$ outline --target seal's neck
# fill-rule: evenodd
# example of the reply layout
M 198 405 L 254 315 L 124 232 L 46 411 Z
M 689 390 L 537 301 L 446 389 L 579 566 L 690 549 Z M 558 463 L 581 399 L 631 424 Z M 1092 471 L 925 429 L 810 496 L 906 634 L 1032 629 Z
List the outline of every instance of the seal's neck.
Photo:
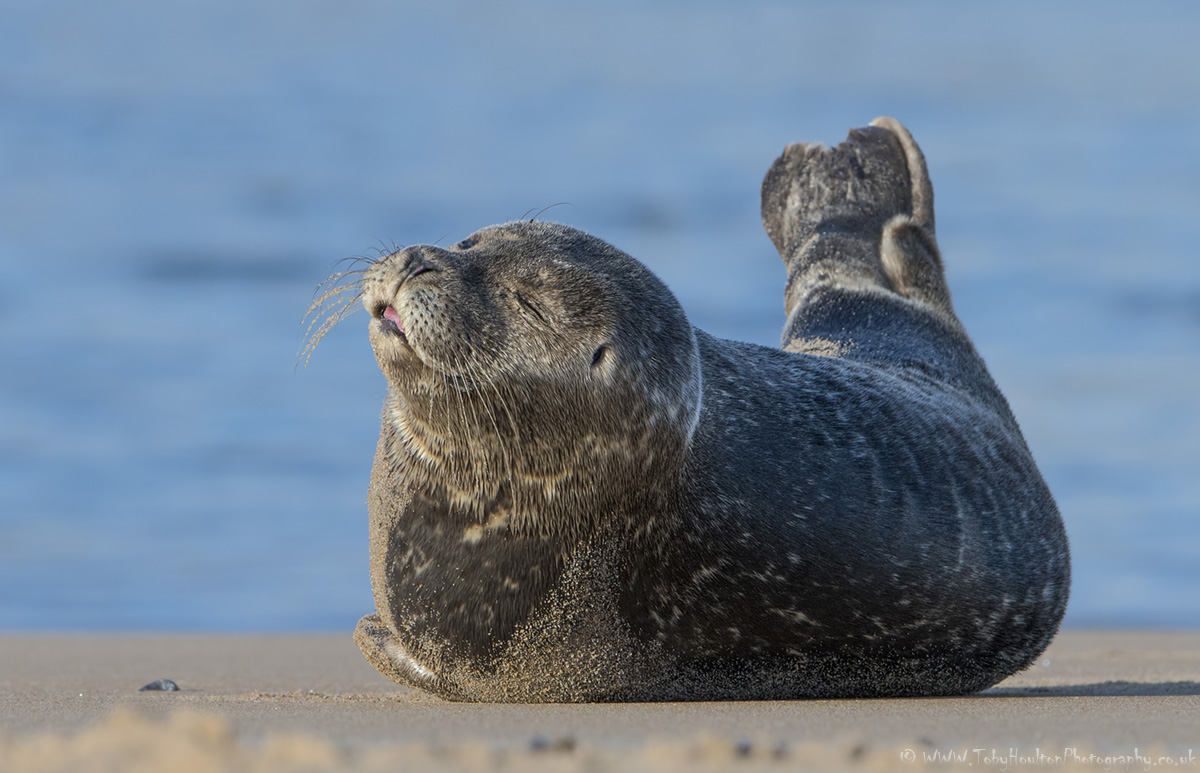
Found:
M 546 389 L 530 397 L 498 387 L 488 391 L 401 390 L 393 385 L 386 400 L 382 419 L 405 486 L 479 519 L 481 523 L 499 508 L 511 513 L 509 528 L 558 533 L 590 528 L 616 517 L 640 518 L 675 495 L 688 437 L 648 407 L 640 408 L 630 399 L 619 406 L 590 403 Z

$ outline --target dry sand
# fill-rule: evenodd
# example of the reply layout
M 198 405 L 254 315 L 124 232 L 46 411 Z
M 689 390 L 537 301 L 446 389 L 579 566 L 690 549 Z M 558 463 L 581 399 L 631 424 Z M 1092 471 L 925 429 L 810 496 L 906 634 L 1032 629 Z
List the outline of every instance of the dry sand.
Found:
M 213 636 L 0 635 L 0 771 L 417 770 L 771 770 L 800 767 L 828 770 L 1200 769 L 1200 691 L 1200 633 L 1098 632 L 1066 631 L 1056 640 L 1037 666 L 976 697 L 944 699 L 599 705 L 485 705 L 449 703 L 393 685 L 368 666 L 348 635 Z M 137 692 L 140 686 L 163 677 L 178 682 L 181 692 Z

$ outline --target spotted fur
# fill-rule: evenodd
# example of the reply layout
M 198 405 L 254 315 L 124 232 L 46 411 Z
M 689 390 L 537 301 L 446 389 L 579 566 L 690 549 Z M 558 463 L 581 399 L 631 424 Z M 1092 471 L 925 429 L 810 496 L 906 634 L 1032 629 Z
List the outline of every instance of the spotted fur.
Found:
M 392 679 L 451 699 L 493 701 L 687 700 L 963 694 L 984 688 L 1031 663 L 1054 635 L 1068 599 L 1069 557 L 1059 514 L 1004 399 L 953 312 L 934 232 L 932 190 L 919 149 L 900 123 L 882 118 L 836 147 L 789 145 L 763 183 L 763 223 L 788 266 L 787 320 L 781 350 L 718 339 L 692 327 L 671 292 L 640 263 L 599 239 L 560 224 L 520 222 L 487 228 L 448 249 L 420 246 L 400 250 L 365 269 L 361 286 L 374 352 L 389 384 L 369 495 L 372 577 L 377 612 L 361 621 L 355 637 L 370 661 Z

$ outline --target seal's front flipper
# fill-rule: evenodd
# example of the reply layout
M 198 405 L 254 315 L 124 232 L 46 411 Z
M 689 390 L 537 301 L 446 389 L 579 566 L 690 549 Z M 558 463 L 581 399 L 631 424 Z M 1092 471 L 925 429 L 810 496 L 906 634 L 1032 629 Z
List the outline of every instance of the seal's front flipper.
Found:
M 354 639 L 370 663 L 380 672 L 398 684 L 436 691 L 439 681 L 435 674 L 412 657 L 376 613 L 361 618 L 354 633 Z

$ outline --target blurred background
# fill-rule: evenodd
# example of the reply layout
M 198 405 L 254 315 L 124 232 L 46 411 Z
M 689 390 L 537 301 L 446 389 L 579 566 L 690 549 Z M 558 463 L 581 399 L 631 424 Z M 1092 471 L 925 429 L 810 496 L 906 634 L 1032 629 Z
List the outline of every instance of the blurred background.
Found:
M 716 335 L 776 346 L 781 325 L 783 268 L 758 221 L 760 178 L 788 141 L 840 142 L 847 129 L 888 113 L 906 123 L 924 149 L 937 191 L 938 232 L 957 309 L 1008 397 L 1059 504 L 1073 544 L 1074 584 L 1067 625 L 1198 627 L 1200 617 L 1200 5 L 1190 2 L 707 2 L 700 0 L 466 2 L 7 0 L 0 7 L 0 630 L 347 630 L 370 610 L 365 495 L 385 386 L 367 342 L 362 311 L 325 338 L 308 367 L 297 368 L 305 308 L 336 260 L 402 244 L 457 241 L 477 228 L 564 201 L 544 216 L 589 230 L 643 260 L 675 290 L 694 323 Z

